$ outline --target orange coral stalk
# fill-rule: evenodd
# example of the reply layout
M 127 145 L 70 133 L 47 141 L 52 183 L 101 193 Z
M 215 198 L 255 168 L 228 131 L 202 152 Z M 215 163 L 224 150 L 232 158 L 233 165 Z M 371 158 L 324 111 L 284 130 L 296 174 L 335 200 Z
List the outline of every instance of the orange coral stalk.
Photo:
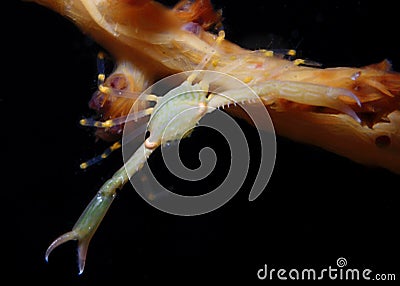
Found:
M 202 60 L 211 50 L 215 49 L 212 64 L 203 68 L 225 72 L 238 78 L 252 86 L 271 80 L 290 81 L 312 83 L 334 88 L 343 88 L 354 94 L 362 105 L 358 106 L 355 100 L 345 96 L 339 97 L 337 103 L 345 105 L 354 110 L 360 122 L 354 120 L 320 99 L 299 101 L 294 98 L 275 98 L 267 103 L 269 109 L 278 133 L 299 141 L 316 145 L 365 164 L 384 167 L 400 174 L 400 124 L 400 75 L 391 71 L 390 65 L 387 61 L 361 68 L 332 68 L 324 69 L 304 66 L 278 57 L 270 56 L 268 51 L 248 51 L 226 40 L 217 47 L 212 46 L 216 36 L 203 29 L 219 22 L 220 14 L 212 11 L 210 1 L 182 1 L 176 5 L 174 9 L 169 9 L 153 1 L 91 1 L 87 0 L 75 1 L 58 1 L 37 0 L 37 2 L 48 7 L 69 18 L 87 34 L 104 46 L 116 60 L 116 70 L 104 84 L 109 85 L 115 76 L 124 76 L 129 85 L 124 89 L 131 92 L 140 92 L 157 79 L 176 72 L 194 69 L 200 65 Z M 114 99 L 105 112 L 105 118 L 114 118 L 128 113 L 134 100 L 123 98 Z M 200 25 L 194 31 L 192 26 L 187 29 L 188 21 L 193 21 L 193 25 Z M 112 95 L 108 95 L 107 100 L 111 100 Z

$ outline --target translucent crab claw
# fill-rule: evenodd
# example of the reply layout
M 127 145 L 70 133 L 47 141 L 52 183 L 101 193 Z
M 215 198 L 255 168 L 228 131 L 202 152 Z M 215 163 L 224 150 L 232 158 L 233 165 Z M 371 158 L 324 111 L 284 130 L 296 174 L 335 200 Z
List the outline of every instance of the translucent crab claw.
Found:
M 82 274 L 84 270 L 88 247 L 93 236 L 113 201 L 115 197 L 115 192 L 117 187 L 122 183 L 115 180 L 109 180 L 100 190 L 92 200 L 84 211 L 71 231 L 62 235 L 52 242 L 45 254 L 46 262 L 51 252 L 60 245 L 72 240 L 78 240 L 78 245 L 77 250 L 79 274 Z
M 77 231 L 73 230 L 62 235 L 52 242 L 51 244 L 48 248 L 45 255 L 46 262 L 48 262 L 48 258 L 51 252 L 60 245 L 68 241 L 73 240 L 78 240 L 78 262 L 79 274 L 82 274 L 85 266 L 86 256 L 89 244 L 91 237 L 81 238 L 79 238 L 79 234 Z
M 117 189 L 122 188 L 125 183 L 142 167 L 153 150 L 145 148 L 143 143 L 126 162 L 126 164 L 121 168 L 107 181 L 103 185 L 81 215 L 71 231 L 64 234 L 59 237 L 51 243 L 46 252 L 45 257 L 47 262 L 50 254 L 54 249 L 62 244 L 71 240 L 78 240 L 78 246 L 77 250 L 78 260 L 79 274 L 82 274 L 84 270 L 88 247 L 93 236 L 116 196 Z

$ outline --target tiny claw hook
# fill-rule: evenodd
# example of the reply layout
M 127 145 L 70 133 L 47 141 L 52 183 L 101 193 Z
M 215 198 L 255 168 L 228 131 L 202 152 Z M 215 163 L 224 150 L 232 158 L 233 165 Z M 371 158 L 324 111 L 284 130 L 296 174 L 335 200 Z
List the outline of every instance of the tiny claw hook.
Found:
M 62 244 L 66 243 L 65 242 L 78 239 L 78 235 L 76 231 L 70 231 L 60 236 L 52 242 L 48 248 L 47 249 L 45 255 L 45 259 L 47 263 L 48 261 L 49 256 L 53 250 Z
M 80 276 L 83 272 L 85 267 L 86 257 L 90 240 L 90 239 L 88 240 L 83 240 L 78 242 L 78 250 L 77 248 L 78 254 L 78 265 L 79 271 L 78 273 Z
M 76 230 L 72 230 L 72 231 L 66 233 L 60 236 L 52 242 L 46 251 L 45 255 L 45 259 L 47 263 L 48 261 L 49 256 L 53 250 L 62 244 L 66 242 L 74 240 L 78 240 L 78 246 L 77 250 L 78 258 L 78 266 L 79 270 L 78 274 L 80 275 L 83 273 L 85 265 L 87 252 L 91 236 L 90 237 L 86 237 L 84 238 L 79 236 L 79 234 Z

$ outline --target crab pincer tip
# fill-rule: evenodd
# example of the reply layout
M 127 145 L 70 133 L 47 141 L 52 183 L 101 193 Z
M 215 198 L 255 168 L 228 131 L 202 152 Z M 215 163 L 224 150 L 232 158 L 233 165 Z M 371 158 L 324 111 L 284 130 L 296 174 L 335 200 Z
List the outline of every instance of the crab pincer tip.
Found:
M 48 262 L 48 258 L 51 252 L 60 245 L 63 244 L 68 241 L 72 240 L 76 240 L 78 237 L 77 238 L 77 233 L 73 231 L 70 231 L 60 236 L 52 242 L 48 248 L 47 249 L 45 254 L 45 258 L 46 262 Z

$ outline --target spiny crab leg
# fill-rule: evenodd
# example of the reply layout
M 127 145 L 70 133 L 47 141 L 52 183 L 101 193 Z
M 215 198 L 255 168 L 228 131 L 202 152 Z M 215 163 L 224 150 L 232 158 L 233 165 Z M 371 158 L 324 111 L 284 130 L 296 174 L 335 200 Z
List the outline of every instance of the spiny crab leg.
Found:
M 361 102 L 353 93 L 346 89 L 329 87 L 310 83 L 288 81 L 271 80 L 248 86 L 252 89 L 247 88 L 239 89 L 232 89 L 223 92 L 226 97 L 219 97 L 211 96 L 209 104 L 212 107 L 216 108 L 230 103 L 246 101 L 250 99 L 249 91 L 252 90 L 254 92 L 268 105 L 272 104 L 277 99 L 286 99 L 298 103 L 306 104 L 312 106 L 322 106 L 331 108 L 339 111 L 352 117 L 355 121 L 360 122 L 360 120 L 356 113 L 346 104 L 339 99 L 339 96 L 347 97 L 355 102 L 359 106 L 361 106 Z M 229 98 L 232 98 L 231 102 L 229 102 Z
M 203 88 L 208 88 L 208 84 L 194 84 L 191 82 L 197 75 L 192 77 L 179 86 L 169 92 L 163 97 L 159 99 L 152 113 L 148 128 L 150 135 L 128 160 L 123 167 L 118 170 L 100 189 L 81 215 L 71 231 L 64 234 L 57 238 L 49 247 L 46 252 L 45 258 L 48 260 L 49 255 L 55 248 L 64 243 L 71 240 L 78 240 L 78 260 L 79 274 L 83 273 L 88 249 L 90 241 L 113 201 L 116 195 L 116 191 L 126 184 L 131 177 L 142 168 L 147 159 L 156 148 L 162 144 L 168 141 L 178 140 L 183 137 L 187 130 L 187 125 L 178 123 L 172 131 L 164 133 L 166 126 L 175 116 L 191 107 L 197 107 L 198 112 L 190 113 L 184 118 L 183 122 L 194 128 L 199 120 L 207 113 L 207 91 Z
M 116 195 L 116 191 L 124 186 L 125 183 L 139 170 L 140 170 L 153 150 L 145 148 L 144 144 L 140 147 L 139 147 L 126 164 L 115 173 L 112 178 L 105 182 L 81 215 L 71 231 L 64 234 L 59 237 L 51 243 L 46 252 L 45 257 L 47 262 L 50 254 L 55 248 L 64 243 L 71 240 L 78 240 L 78 245 L 77 251 L 78 253 L 78 260 L 79 274 L 82 274 L 85 266 L 86 257 L 89 244 L 93 236 L 109 208 L 113 201 Z

